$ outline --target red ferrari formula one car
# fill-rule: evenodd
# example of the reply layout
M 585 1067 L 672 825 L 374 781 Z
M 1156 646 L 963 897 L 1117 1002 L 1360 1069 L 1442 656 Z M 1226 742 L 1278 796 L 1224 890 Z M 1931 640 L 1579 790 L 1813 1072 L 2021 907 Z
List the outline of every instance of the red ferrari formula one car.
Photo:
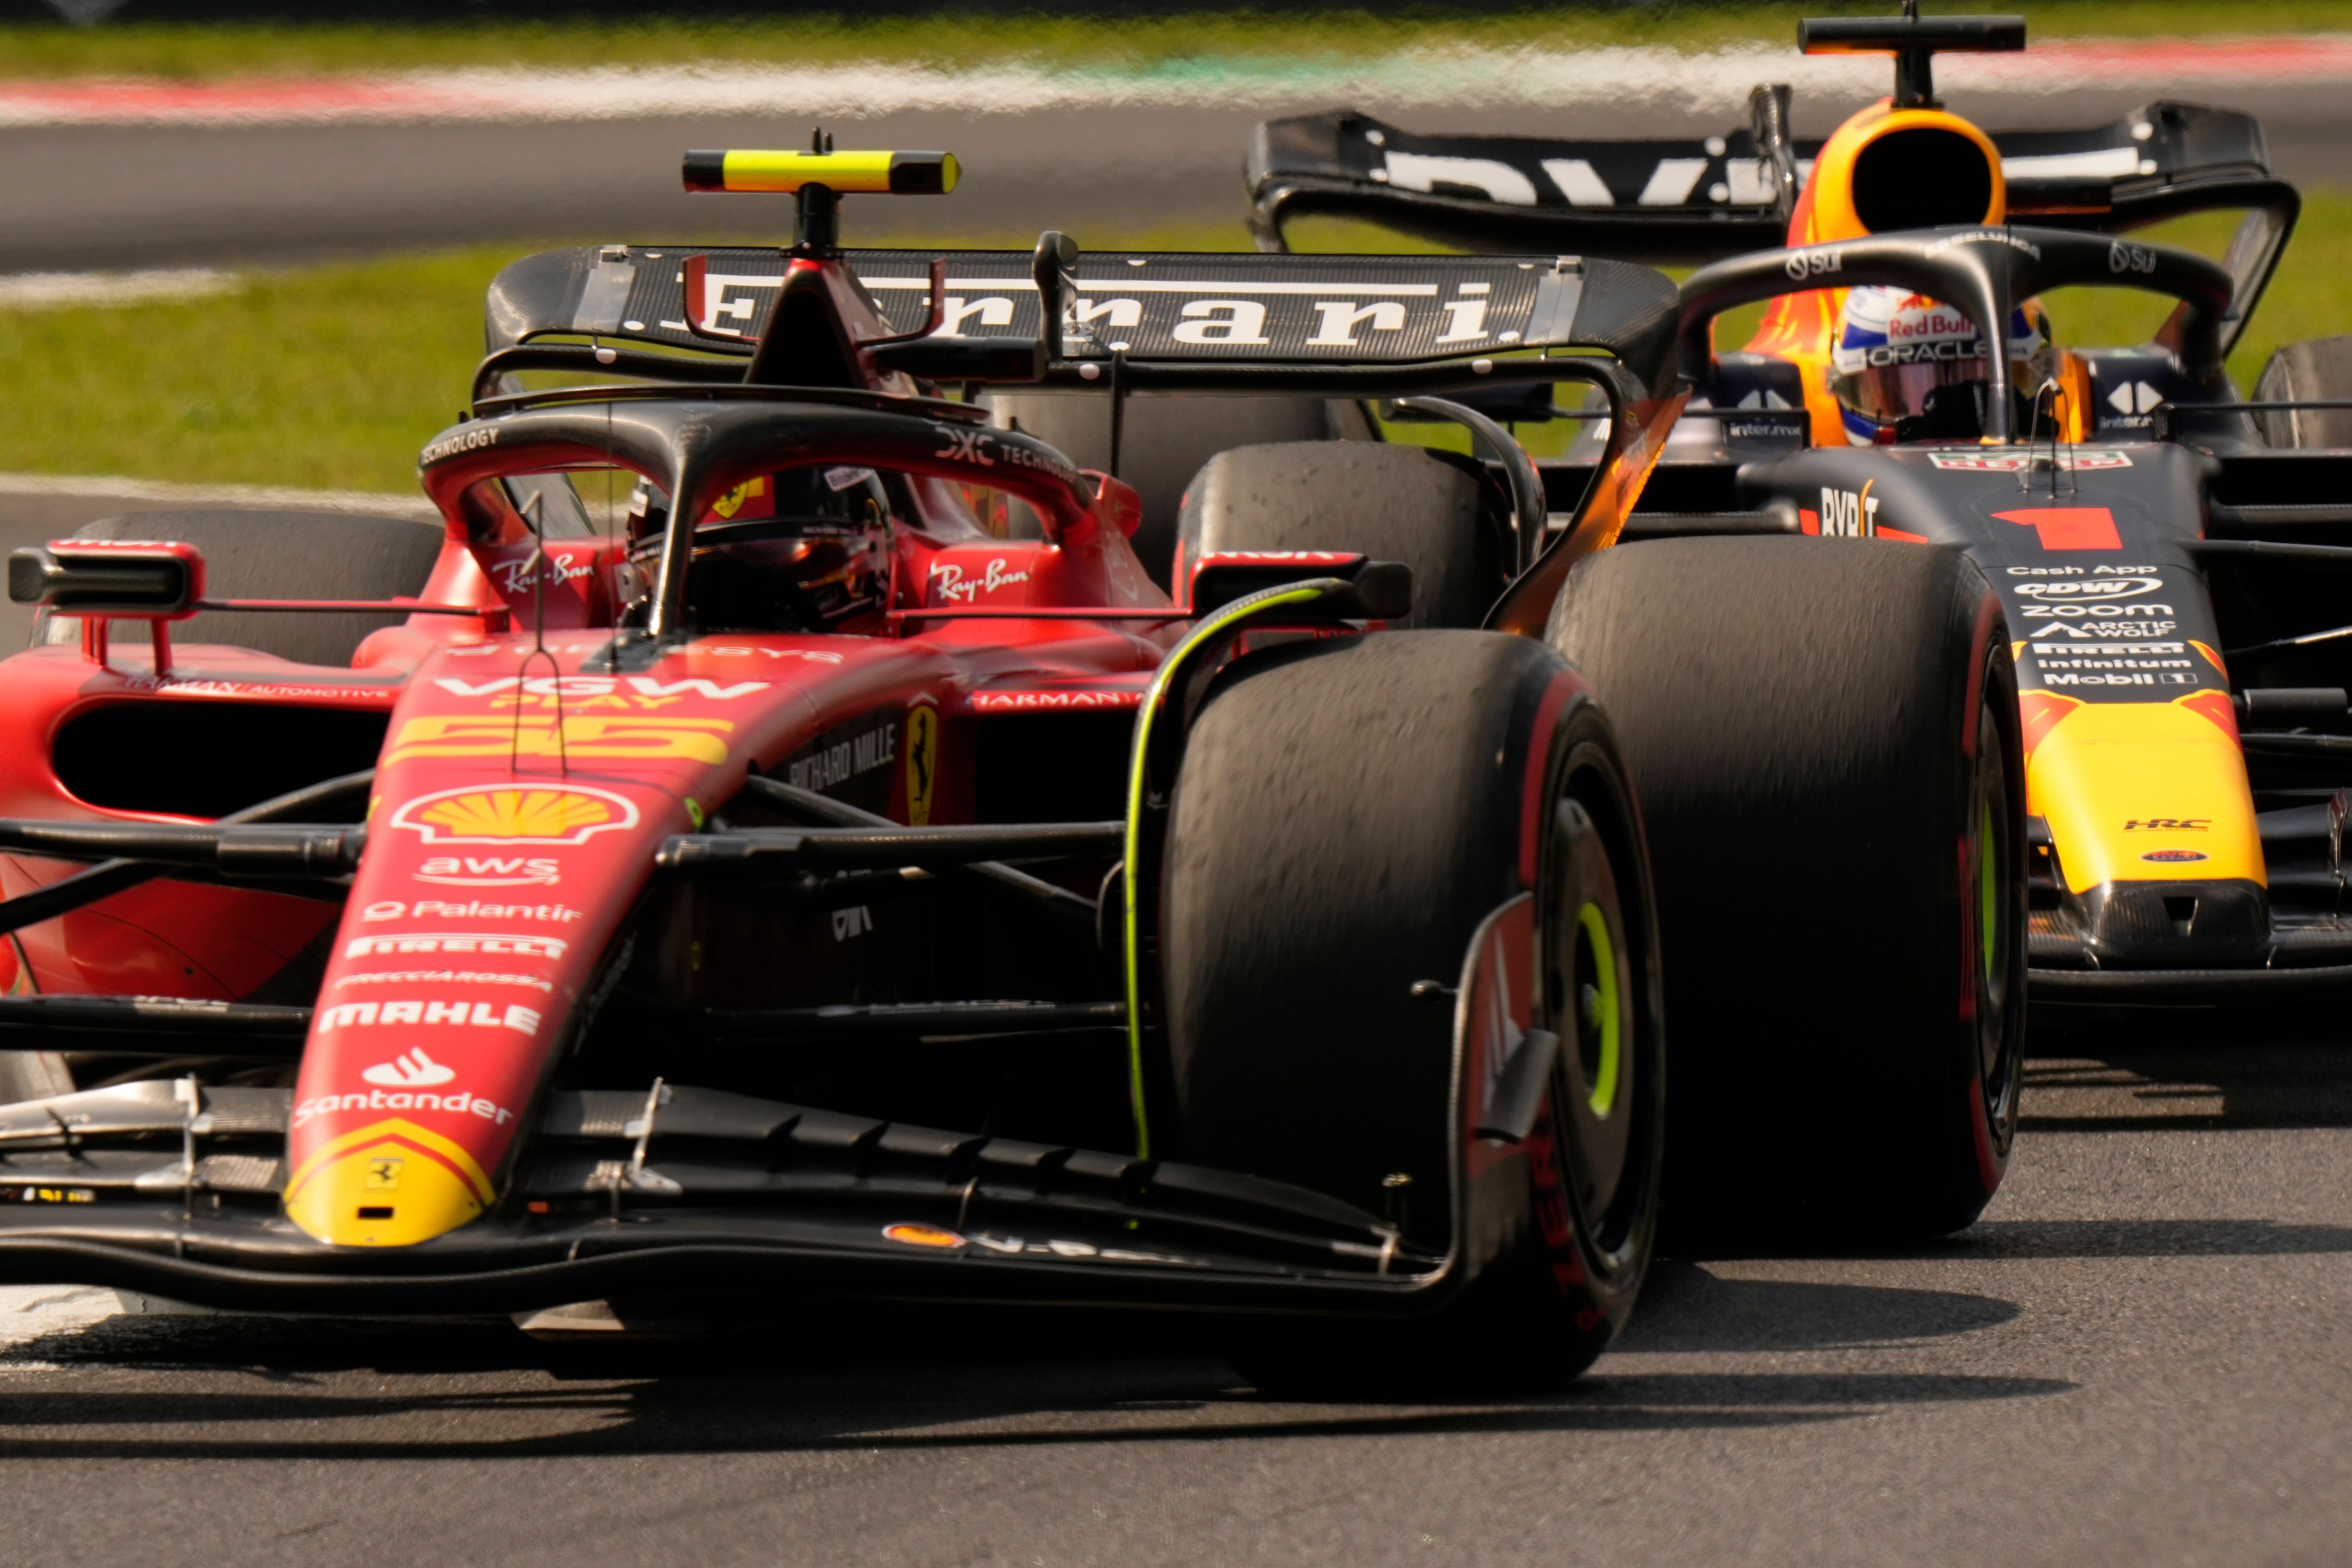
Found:
M 1876 814 L 1880 928 L 1910 944 L 1797 1068 L 1825 1111 L 1810 1192 L 1772 1204 L 1916 1233 L 1967 1223 L 1998 1183 L 2013 1124 L 2022 833 L 2009 654 L 1990 588 L 1964 560 L 1887 545 L 1748 540 L 1661 616 L 1650 577 L 1601 571 L 1677 408 L 1673 286 L 1642 267 L 1560 258 L 1394 258 L 1079 254 L 1055 233 L 1031 257 L 840 251 L 837 194 L 951 186 L 950 158 L 824 152 L 689 154 L 690 184 L 797 193 L 801 226 L 786 252 L 615 246 L 527 258 L 497 279 L 474 407 L 419 459 L 443 526 L 188 512 L 102 523 L 10 562 L 11 594 L 43 606 L 42 641 L 6 665 L 5 797 L 14 1101 L 0 1108 L 1 1279 L 93 1280 L 227 1306 L 386 1313 L 512 1310 L 712 1292 L 1170 1304 L 1231 1310 L 1262 1378 L 1333 1368 L 1558 1374 L 1595 1355 L 1632 1305 L 1659 1211 L 1668 1082 L 1643 817 L 1584 678 L 1539 634 L 1572 561 L 1589 586 L 1585 657 L 1649 658 L 1689 689 L 1654 735 L 1748 732 L 1778 764 L 1737 779 L 1656 773 L 1677 821 L 1717 811 L 1725 840 Z M 1500 353 L 1595 388 L 1620 415 L 1569 526 L 1549 536 L 1535 470 L 1359 439 L 1225 449 L 1193 483 L 1174 537 L 1142 559 L 1137 491 L 1021 430 L 984 393 L 1125 399 L 1177 394 L 1344 415 L 1378 395 L 1492 427 L 1443 395 L 1490 382 Z M 1830 681 L 1754 596 L 1823 566 L 1889 609 L 1840 647 L 1883 678 Z M 1696 625 L 1742 682 L 1694 679 L 1658 638 Z M 551 368 L 636 379 L 533 393 L 509 378 Z M 1695 1111 L 1747 1089 L 1688 1084 Z M 1690 953 L 1733 975 L 1752 955 Z
M 1632 539 L 1738 528 L 1918 540 L 1967 551 L 2000 589 L 2020 668 L 2033 866 L 2031 985 L 2039 999 L 2089 1004 L 2294 998 L 2352 985 L 2342 866 L 2352 666 L 2336 584 L 2352 549 L 2352 338 L 2300 342 L 2279 351 L 2245 402 L 2222 371 L 2290 236 L 2300 202 L 2266 167 L 2260 126 L 2230 111 L 2158 101 L 2099 130 L 1989 135 L 1935 101 L 1930 64 L 1937 50 L 2022 48 L 2019 17 L 1951 17 L 1808 21 L 1800 42 L 1815 52 L 1884 51 L 1896 56 L 1895 90 L 1815 143 L 1788 137 L 1786 89 L 1758 89 L 1753 131 L 1679 144 L 1417 137 L 1351 116 L 1261 126 L 1251 165 L 1259 228 L 1270 244 L 1297 212 L 1338 211 L 1475 246 L 1569 244 L 1616 253 L 1710 261 L 1684 286 L 1684 373 L 1696 394 L 1627 527 Z M 2132 349 L 2072 349 L 2053 342 L 2033 296 L 2062 285 L 2140 289 L 2174 308 L 2156 341 Z M 2221 262 L 2122 237 L 2158 220 L 2210 209 L 2245 209 Z M 1713 353 L 1706 326 L 1719 311 L 1769 299 L 1762 327 L 1743 352 Z M 1677 850 L 1658 839 L 1663 894 L 1674 945 Z M 1564 492 L 1581 477 L 1580 457 L 1547 476 Z M 1517 417 L 1546 417 L 1521 389 Z

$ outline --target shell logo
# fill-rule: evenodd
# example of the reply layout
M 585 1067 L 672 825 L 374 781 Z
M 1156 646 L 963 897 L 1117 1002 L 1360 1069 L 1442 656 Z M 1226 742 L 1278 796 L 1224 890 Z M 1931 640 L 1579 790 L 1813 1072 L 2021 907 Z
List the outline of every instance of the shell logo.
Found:
M 635 827 L 641 818 L 636 805 L 619 794 L 577 786 L 481 789 L 468 786 L 437 792 L 405 802 L 391 817 L 392 826 L 416 830 L 427 844 L 581 844 L 598 832 Z

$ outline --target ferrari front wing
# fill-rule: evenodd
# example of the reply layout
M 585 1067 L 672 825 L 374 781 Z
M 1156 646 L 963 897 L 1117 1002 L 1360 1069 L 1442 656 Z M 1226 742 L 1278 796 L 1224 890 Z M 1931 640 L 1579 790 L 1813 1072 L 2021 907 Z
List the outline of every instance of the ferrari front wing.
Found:
M 920 1298 L 1326 1310 L 1427 1310 L 1451 1281 L 1445 1260 L 1412 1253 L 1381 1218 L 1307 1189 L 1208 1168 L 906 1125 L 658 1081 L 647 1090 L 550 1093 L 512 1183 L 483 1218 L 417 1246 L 329 1247 L 299 1232 L 279 1213 L 290 1090 L 201 1086 L 192 1079 L 152 1080 L 0 1107 L 0 1282 L 90 1281 L 226 1309 L 406 1314 L 522 1310 L 584 1299 L 775 1289 L 799 1298 Z M 397 1198 L 403 1157 L 389 1155 L 382 1174 L 387 1205 Z

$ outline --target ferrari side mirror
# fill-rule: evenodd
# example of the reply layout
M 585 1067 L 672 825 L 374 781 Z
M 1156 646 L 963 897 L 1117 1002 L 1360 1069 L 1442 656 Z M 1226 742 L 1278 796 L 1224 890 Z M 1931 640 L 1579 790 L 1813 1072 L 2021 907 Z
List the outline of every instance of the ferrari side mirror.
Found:
M 44 605 L 60 614 L 156 620 L 180 619 L 195 614 L 205 588 L 205 562 L 195 546 L 173 542 L 53 540 L 46 549 L 20 549 L 8 559 L 8 594 L 14 603 Z

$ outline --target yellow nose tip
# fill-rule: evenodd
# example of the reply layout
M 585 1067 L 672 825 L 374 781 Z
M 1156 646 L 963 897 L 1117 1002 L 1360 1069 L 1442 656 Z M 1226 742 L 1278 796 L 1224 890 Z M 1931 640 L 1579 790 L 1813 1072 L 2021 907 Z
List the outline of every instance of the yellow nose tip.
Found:
M 478 1216 L 496 1195 L 481 1168 L 458 1143 L 414 1123 L 397 1119 L 378 1122 L 334 1139 L 303 1163 L 288 1184 L 284 1208 L 289 1220 L 317 1240 L 341 1246 L 389 1247 L 414 1245 L 457 1228 Z

